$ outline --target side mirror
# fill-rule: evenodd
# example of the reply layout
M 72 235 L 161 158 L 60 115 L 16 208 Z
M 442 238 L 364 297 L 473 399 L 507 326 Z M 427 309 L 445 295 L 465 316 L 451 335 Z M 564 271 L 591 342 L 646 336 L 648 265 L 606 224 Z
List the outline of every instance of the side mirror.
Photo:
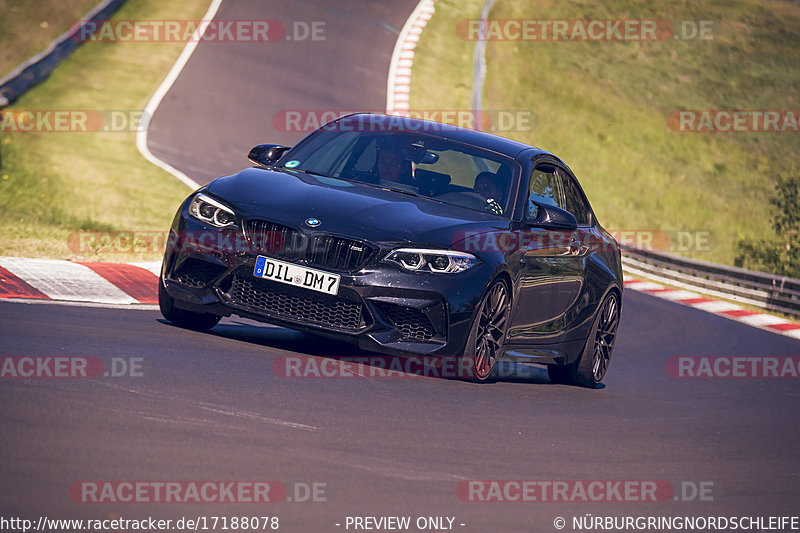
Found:
M 248 159 L 254 163 L 265 166 L 272 166 L 281 158 L 283 154 L 291 148 L 285 146 L 273 144 L 261 144 L 252 148 L 248 155 Z
M 537 212 L 536 217 L 527 219 L 526 222 L 531 225 L 548 229 L 564 230 L 571 231 L 577 229 L 577 222 L 574 215 L 563 209 L 549 204 L 534 202 L 537 207 Z

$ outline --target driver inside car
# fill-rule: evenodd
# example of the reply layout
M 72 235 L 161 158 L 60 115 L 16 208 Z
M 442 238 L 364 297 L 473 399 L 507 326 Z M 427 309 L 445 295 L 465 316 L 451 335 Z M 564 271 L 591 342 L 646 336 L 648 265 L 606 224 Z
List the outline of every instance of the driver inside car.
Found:
M 377 172 L 379 179 L 397 182 L 409 185 L 413 185 L 413 174 L 412 163 L 403 156 L 402 149 L 398 146 L 389 143 L 378 146 L 378 151 Z
M 477 193 L 486 198 L 487 202 L 486 211 L 494 214 L 501 215 L 503 211 L 500 204 L 503 200 L 503 188 L 497 175 L 488 171 L 479 173 L 476 178 L 473 190 Z

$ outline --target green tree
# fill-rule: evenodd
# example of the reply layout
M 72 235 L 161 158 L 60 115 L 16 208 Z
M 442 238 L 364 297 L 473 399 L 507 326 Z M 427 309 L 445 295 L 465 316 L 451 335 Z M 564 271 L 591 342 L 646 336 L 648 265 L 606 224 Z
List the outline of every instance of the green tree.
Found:
M 750 239 L 740 240 L 738 244 L 739 253 L 735 260 L 736 266 L 775 274 L 800 278 L 800 174 L 794 166 L 787 176 L 778 176 L 774 194 L 769 203 L 776 208 L 772 219 L 775 235 L 774 239 L 757 241 Z

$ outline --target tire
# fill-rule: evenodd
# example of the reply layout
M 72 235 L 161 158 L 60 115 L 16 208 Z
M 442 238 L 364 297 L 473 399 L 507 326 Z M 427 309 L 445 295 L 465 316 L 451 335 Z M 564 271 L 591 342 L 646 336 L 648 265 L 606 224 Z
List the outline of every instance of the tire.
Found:
M 168 295 L 162 280 L 160 278 L 158 292 L 159 306 L 162 316 L 175 325 L 180 327 L 197 331 L 206 331 L 211 329 L 221 320 L 221 316 L 207 313 L 199 313 L 177 308 L 174 304 L 174 299 Z
M 597 387 L 607 372 L 613 350 L 619 319 L 619 297 L 614 291 L 606 296 L 598 310 L 588 337 L 580 358 L 573 363 L 566 365 L 554 365 L 548 366 L 548 375 L 552 383 L 572 384 L 590 388 Z
M 486 382 L 491 375 L 495 365 L 502 352 L 502 348 L 510 315 L 511 301 L 508 285 L 503 281 L 496 281 L 487 291 L 480 304 L 468 338 L 459 368 L 459 373 L 462 378 L 474 382 Z

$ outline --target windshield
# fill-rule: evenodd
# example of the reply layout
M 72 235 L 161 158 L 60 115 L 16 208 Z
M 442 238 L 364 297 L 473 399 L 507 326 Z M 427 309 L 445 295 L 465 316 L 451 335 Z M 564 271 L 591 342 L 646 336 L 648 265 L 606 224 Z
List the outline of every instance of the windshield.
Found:
M 424 133 L 320 130 L 292 150 L 279 166 L 292 171 L 298 171 L 368 184 L 402 193 L 426 197 L 445 203 L 508 218 L 511 204 L 510 196 L 516 165 L 513 159 L 472 146 L 465 145 Z

